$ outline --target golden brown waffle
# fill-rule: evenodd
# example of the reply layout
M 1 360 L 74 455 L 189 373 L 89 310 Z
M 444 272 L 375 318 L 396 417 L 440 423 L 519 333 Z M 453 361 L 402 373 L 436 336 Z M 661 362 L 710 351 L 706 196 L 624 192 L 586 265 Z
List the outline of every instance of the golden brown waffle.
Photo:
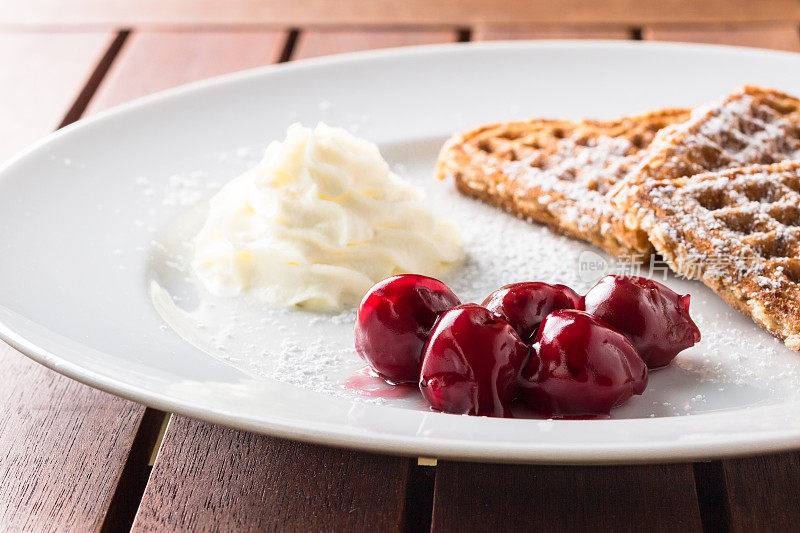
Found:
M 721 100 L 695 109 L 688 121 L 669 126 L 660 131 L 651 144 L 641 166 L 632 173 L 614 194 L 614 202 L 621 210 L 628 210 L 626 206 L 629 187 L 650 180 L 663 180 L 757 164 L 768 164 L 790 159 L 800 159 L 800 99 L 771 89 L 746 86 Z M 615 237 L 632 249 L 645 250 L 649 247 L 644 243 L 644 235 L 635 216 L 628 214 L 625 218 L 625 224 Z
M 690 278 L 700 279 L 734 307 L 749 316 L 771 334 L 784 340 L 786 345 L 793 350 L 800 350 L 800 161 L 788 161 L 771 165 L 759 165 L 713 173 L 699 174 L 691 177 L 648 182 L 632 190 L 630 202 L 645 231 L 658 252 L 665 257 L 675 271 Z
M 440 154 L 436 174 L 441 179 L 453 176 L 458 189 L 465 194 L 482 200 L 526 219 L 547 224 L 554 230 L 595 244 L 616 255 L 630 253 L 632 247 L 621 243 L 612 229 L 614 225 L 622 226 L 622 216 L 611 206 L 608 196 L 613 187 L 636 165 L 659 129 L 688 118 L 689 110 L 671 109 L 609 121 L 584 120 L 579 122 L 559 120 L 536 120 L 500 123 L 457 134 L 447 141 Z M 646 253 L 648 245 L 646 239 L 635 248 Z

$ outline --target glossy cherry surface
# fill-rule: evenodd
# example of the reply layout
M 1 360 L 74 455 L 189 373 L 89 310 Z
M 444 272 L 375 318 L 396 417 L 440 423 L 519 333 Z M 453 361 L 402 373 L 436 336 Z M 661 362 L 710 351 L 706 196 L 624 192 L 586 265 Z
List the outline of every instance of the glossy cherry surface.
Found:
M 550 312 L 560 309 L 581 309 L 581 297 L 572 289 L 564 285 L 539 282 L 522 282 L 504 286 L 490 294 L 483 303 L 484 306 L 510 323 L 525 342 L 532 342 L 540 323 Z
M 466 304 L 454 308 L 441 315 L 425 347 L 420 380 L 420 389 L 423 395 L 434 408 L 450 413 L 492 416 L 509 416 L 508 407 L 518 393 L 520 372 L 527 359 L 529 349 L 516 332 L 506 321 L 485 308 L 474 304 Z
M 423 349 L 433 325 L 441 313 L 460 304 L 460 300 L 443 282 L 429 277 L 409 274 L 391 277 L 376 284 L 364 297 L 359 307 L 355 324 L 355 347 L 358 354 L 383 378 L 393 382 L 418 382 Z
M 536 411 L 556 417 L 567 416 L 607 415 L 612 407 L 619 405 L 635 394 L 642 394 L 647 384 L 648 369 L 628 339 L 621 333 L 593 315 L 577 310 L 558 310 L 548 315 L 541 324 L 532 349 L 531 356 L 522 373 L 520 395 L 527 405 Z
M 649 368 L 658 368 L 669 364 L 679 352 L 696 344 L 701 339 L 700 331 L 689 315 L 690 295 L 681 296 L 662 284 L 650 279 L 642 277 L 609 275 L 601 279 L 583 298 L 584 309 L 607 322 L 627 336 Z

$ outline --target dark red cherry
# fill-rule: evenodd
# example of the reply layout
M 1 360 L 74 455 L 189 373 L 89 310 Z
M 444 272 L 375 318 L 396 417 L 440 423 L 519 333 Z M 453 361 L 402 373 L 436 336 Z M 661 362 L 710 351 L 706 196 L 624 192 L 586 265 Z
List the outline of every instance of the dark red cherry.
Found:
M 508 406 L 514 400 L 518 390 L 520 373 L 529 353 L 529 348 L 507 322 L 482 306 L 466 304 L 454 308 L 442 314 L 433 330 L 425 347 L 420 380 L 420 389 L 423 395 L 434 408 L 449 413 L 494 416 L 509 416 Z
M 581 297 L 570 288 L 564 285 L 539 282 L 522 282 L 504 286 L 490 294 L 483 303 L 484 306 L 510 323 L 525 342 L 532 342 L 540 323 L 550 312 L 560 309 L 581 309 Z
M 355 348 L 359 355 L 384 379 L 394 382 L 418 382 L 423 349 L 432 328 L 440 314 L 461 303 L 459 298 L 441 281 L 429 277 L 408 274 L 391 277 L 376 284 L 365 295 L 359 307 L 355 324 Z
M 583 298 L 584 309 L 606 321 L 627 336 L 650 369 L 658 368 L 669 364 L 679 352 L 696 344 L 701 338 L 700 331 L 689 315 L 690 295 L 681 296 L 662 284 L 650 279 L 642 277 L 609 275 L 601 279 Z
M 531 356 L 522 373 L 520 395 L 527 405 L 537 411 L 557 416 L 607 415 L 612 408 L 623 403 L 633 395 L 642 393 L 647 385 L 648 369 L 631 343 L 623 334 L 593 315 L 579 310 L 558 310 L 548 315 L 541 324 L 532 349 Z

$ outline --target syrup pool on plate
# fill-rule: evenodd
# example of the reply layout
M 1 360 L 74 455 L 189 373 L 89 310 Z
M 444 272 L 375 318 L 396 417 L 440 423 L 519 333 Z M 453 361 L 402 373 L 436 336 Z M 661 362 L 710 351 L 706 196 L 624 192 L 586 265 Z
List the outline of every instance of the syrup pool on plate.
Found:
M 357 394 L 368 397 L 379 398 L 394 399 L 411 397 L 416 395 L 420 392 L 416 383 L 400 383 L 394 384 L 388 383 L 368 367 L 364 367 L 343 382 L 344 388 Z

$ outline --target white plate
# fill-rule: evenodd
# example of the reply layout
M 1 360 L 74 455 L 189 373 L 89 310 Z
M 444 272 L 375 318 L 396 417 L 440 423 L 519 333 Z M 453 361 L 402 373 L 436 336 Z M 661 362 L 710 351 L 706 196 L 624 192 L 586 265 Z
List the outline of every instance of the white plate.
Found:
M 0 336 L 35 360 L 82 382 L 155 407 L 222 424 L 290 438 L 390 453 L 491 461 L 570 462 L 627 462 L 693 459 L 800 448 L 800 359 L 697 283 L 671 278 L 666 283 L 693 296 L 693 309 L 705 336 L 701 344 L 681 355 L 672 368 L 653 373 L 646 394 L 616 411 L 612 420 L 563 421 L 469 417 L 430 412 L 415 398 L 377 400 L 350 392 L 341 383 L 361 365 L 349 347 L 350 315 L 262 314 L 247 303 L 219 301 L 209 310 L 207 301 L 182 271 L 180 242 L 190 235 L 205 197 L 252 163 L 269 140 L 281 137 L 290 122 L 338 124 L 378 143 L 399 173 L 428 188 L 433 206 L 461 221 L 470 267 L 450 279 L 466 299 L 478 299 L 497 284 L 529 279 L 572 281 L 581 290 L 589 284 L 587 268 L 578 271 L 577 259 L 608 260 L 585 252 L 590 248 L 457 196 L 450 184 L 435 184 L 431 176 L 436 151 L 450 132 L 482 123 L 531 116 L 602 118 L 664 106 L 694 105 L 726 93 L 742 83 L 762 84 L 800 93 L 800 55 L 723 47 L 569 41 L 435 46 L 358 54 L 266 68 L 199 83 L 135 102 L 58 131 L 2 168 L 0 180 Z M 179 337 L 156 310 L 151 295 L 165 318 L 193 343 Z M 222 316 L 238 316 L 221 329 Z

